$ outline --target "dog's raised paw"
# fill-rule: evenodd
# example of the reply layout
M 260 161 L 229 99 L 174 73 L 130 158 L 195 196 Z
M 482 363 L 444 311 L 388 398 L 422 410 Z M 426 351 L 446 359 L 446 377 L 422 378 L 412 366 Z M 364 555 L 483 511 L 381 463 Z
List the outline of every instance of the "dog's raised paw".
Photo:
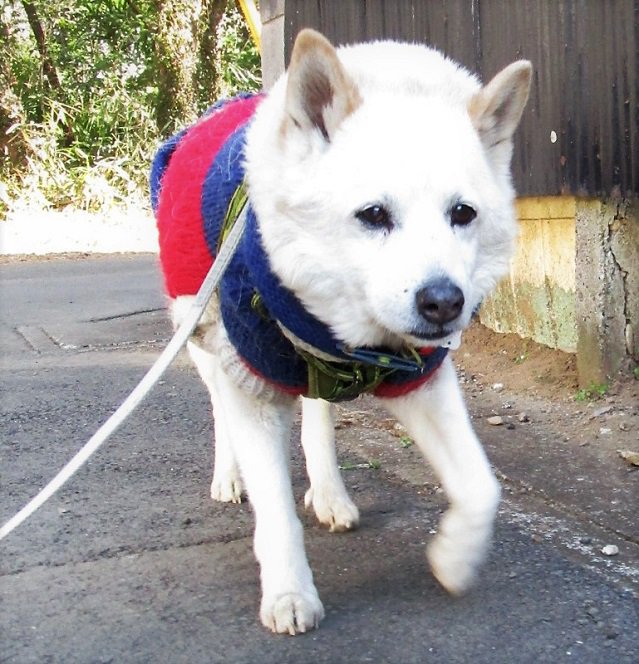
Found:
M 221 502 L 242 503 L 243 486 L 241 481 L 238 476 L 230 477 L 226 477 L 221 479 L 214 476 L 211 485 L 210 493 L 213 500 Z
M 359 510 L 344 491 L 317 491 L 312 487 L 306 492 L 304 503 L 307 509 L 312 506 L 320 523 L 327 526 L 331 532 L 346 532 L 356 529 L 359 524 Z
M 483 556 L 476 554 L 467 556 L 447 538 L 439 534 L 427 547 L 427 557 L 433 574 L 439 583 L 452 595 L 459 596 L 465 593 L 473 584 L 476 578 L 476 570 Z
M 277 633 L 296 635 L 318 627 L 325 614 L 323 606 L 316 593 L 288 593 L 271 597 L 263 597 L 260 613 L 261 620 L 264 626 Z

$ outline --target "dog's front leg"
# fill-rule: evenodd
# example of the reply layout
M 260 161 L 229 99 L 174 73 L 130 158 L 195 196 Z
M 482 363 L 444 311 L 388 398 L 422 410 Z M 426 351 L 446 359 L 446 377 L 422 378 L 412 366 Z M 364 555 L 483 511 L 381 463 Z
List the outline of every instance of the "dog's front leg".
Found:
M 214 414 L 215 448 L 213 477 L 210 490 L 212 499 L 217 501 L 239 503 L 241 502 L 243 488 L 230 437 L 229 426 L 222 401 L 217 392 L 215 373 L 219 368 L 219 360 L 213 354 L 190 341 L 187 346 L 192 359 L 198 371 L 210 394 Z
M 334 406 L 321 399 L 304 399 L 302 401 L 302 419 L 301 440 L 305 455 L 307 472 L 310 480 L 310 487 L 305 496 L 305 507 L 312 506 L 320 523 L 329 526 L 331 532 L 343 532 L 356 528 L 359 522 L 359 512 L 349 497 L 338 468 L 335 450 L 335 433 Z
M 427 556 L 435 576 L 448 591 L 455 594 L 462 593 L 472 583 L 477 567 L 484 557 L 491 539 L 494 518 L 499 500 L 500 490 L 480 443 L 472 428 L 451 360 L 447 360 L 427 386 L 412 394 L 402 397 L 384 400 L 386 406 L 407 429 L 438 476 L 450 502 L 450 506 L 442 520 L 436 536 L 428 548 Z
M 276 404 L 253 398 L 235 385 L 219 367 L 215 375 L 217 397 L 222 402 L 231 441 L 256 519 L 254 550 L 261 569 L 262 597 L 260 615 L 263 624 L 275 632 L 295 634 L 317 627 L 324 614 L 304 549 L 302 525 L 297 517 L 289 472 L 288 445 L 295 401 L 287 398 Z

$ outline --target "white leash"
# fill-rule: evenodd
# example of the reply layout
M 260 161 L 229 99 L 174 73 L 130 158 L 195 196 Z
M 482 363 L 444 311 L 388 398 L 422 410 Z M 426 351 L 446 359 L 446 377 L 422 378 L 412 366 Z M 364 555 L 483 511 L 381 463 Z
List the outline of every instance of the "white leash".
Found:
M 204 280 L 186 317 L 164 350 L 136 387 L 119 407 L 76 454 L 48 484 L 17 513 L 0 528 L 0 541 L 8 535 L 41 506 L 72 477 L 75 472 L 80 468 L 119 427 L 143 400 L 158 381 L 187 341 L 198 322 L 220 279 L 234 255 L 245 227 L 248 207 L 244 206 L 223 244 L 212 266 Z

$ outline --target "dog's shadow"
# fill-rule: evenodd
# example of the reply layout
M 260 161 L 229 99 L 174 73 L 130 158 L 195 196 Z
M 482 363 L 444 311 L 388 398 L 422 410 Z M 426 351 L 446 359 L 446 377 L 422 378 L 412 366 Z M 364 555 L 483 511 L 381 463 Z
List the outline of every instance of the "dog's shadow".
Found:
M 388 613 L 396 613 L 398 604 L 424 606 L 424 600 L 438 603 L 449 596 L 431 575 L 425 556 L 425 544 L 433 536 L 429 532 L 429 524 L 437 519 L 419 513 L 413 506 L 408 512 L 402 507 L 389 509 L 375 501 L 362 508 L 360 525 L 357 530 L 346 533 L 330 533 L 307 518 L 305 525 L 308 555 L 318 589 L 325 604 L 329 625 L 331 615 L 362 610 L 368 612 L 372 605 L 387 605 Z

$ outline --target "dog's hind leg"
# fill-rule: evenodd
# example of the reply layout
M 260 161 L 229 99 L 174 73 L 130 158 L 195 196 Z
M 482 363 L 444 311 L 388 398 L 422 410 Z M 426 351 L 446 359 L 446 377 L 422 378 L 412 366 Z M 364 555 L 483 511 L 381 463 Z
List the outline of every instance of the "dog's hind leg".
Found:
M 472 582 L 477 568 L 484 557 L 492 536 L 493 523 L 500 495 L 500 490 L 480 443 L 473 430 L 462 397 L 451 361 L 447 359 L 428 385 L 417 392 L 398 398 L 384 400 L 386 407 L 402 422 L 438 475 L 451 504 L 442 520 L 437 534 L 429 546 L 427 554 L 434 575 L 449 592 L 459 594 L 468 588 Z
M 187 348 L 199 374 L 209 391 L 213 408 L 214 420 L 214 444 L 215 448 L 213 477 L 210 490 L 212 499 L 217 501 L 237 503 L 241 502 L 243 487 L 238 466 L 234 455 L 227 418 L 222 401 L 218 396 L 214 376 L 214 367 L 218 361 L 215 356 L 190 341 Z
M 348 495 L 338 468 L 335 447 L 335 436 L 334 407 L 323 399 L 303 399 L 302 400 L 302 421 L 301 438 L 306 460 L 306 467 L 310 482 L 310 487 L 305 496 L 306 509 L 312 505 L 319 522 L 328 526 L 331 532 L 343 532 L 356 528 L 359 522 L 359 512 Z
M 305 554 L 302 525 L 297 516 L 288 463 L 289 450 L 288 445 L 296 400 L 282 396 L 276 401 L 261 400 L 238 388 L 221 368 L 214 371 L 217 395 L 222 403 L 230 430 L 232 443 L 255 515 L 255 529 L 254 550 L 261 568 L 262 597 L 260 615 L 263 624 L 275 632 L 295 634 L 317 627 L 324 613 Z

